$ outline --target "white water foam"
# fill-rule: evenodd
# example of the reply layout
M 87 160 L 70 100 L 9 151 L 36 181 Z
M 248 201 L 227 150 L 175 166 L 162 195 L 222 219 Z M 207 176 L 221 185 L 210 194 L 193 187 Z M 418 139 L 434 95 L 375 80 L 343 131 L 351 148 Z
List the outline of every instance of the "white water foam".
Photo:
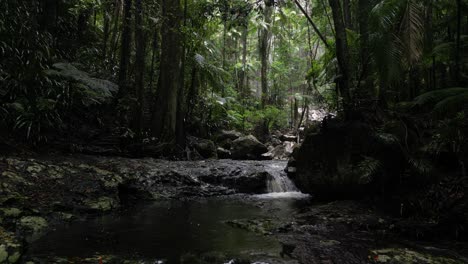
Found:
M 285 198 L 298 199 L 302 199 L 310 197 L 310 195 L 299 192 L 271 192 L 273 193 L 269 193 L 256 195 L 254 196 L 261 199 L 272 199 Z
M 284 171 L 284 165 L 274 163 L 266 165 L 266 170 L 270 176 L 267 180 L 267 189 L 268 193 L 259 195 L 255 197 L 267 199 L 286 198 L 290 198 L 301 199 L 309 197 L 309 195 L 300 192 L 291 180 L 287 176 L 287 175 Z

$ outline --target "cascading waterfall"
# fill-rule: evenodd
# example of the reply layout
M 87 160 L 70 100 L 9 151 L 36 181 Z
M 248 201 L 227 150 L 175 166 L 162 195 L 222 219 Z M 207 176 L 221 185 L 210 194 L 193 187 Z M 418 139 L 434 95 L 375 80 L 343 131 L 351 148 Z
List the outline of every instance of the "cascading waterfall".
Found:
M 280 164 L 270 164 L 266 165 L 266 170 L 271 176 L 272 177 L 268 177 L 267 188 L 268 193 L 277 193 L 294 192 L 298 192 L 298 190 L 292 181 L 288 178 L 286 173 L 284 172 L 284 168 L 285 167 Z

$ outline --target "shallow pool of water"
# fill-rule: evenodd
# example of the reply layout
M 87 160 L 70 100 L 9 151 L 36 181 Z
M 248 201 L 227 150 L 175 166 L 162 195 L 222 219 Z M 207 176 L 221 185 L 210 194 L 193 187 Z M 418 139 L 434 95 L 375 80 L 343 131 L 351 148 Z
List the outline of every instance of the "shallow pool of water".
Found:
M 282 222 L 292 221 L 291 215 L 307 201 L 302 196 L 296 193 L 292 195 L 234 196 L 198 199 L 163 201 L 136 205 L 117 214 L 93 217 L 86 220 L 76 222 L 56 229 L 32 245 L 28 254 L 34 256 L 89 257 L 97 254 L 110 255 L 115 255 L 125 258 L 154 259 L 160 259 L 167 263 L 179 263 L 182 256 L 189 254 L 197 255 L 209 252 L 221 252 L 225 255 L 231 257 L 255 255 L 262 256 L 278 257 L 282 247 L 273 236 L 267 236 L 237 228 L 228 225 L 225 221 L 244 219 L 269 219 Z

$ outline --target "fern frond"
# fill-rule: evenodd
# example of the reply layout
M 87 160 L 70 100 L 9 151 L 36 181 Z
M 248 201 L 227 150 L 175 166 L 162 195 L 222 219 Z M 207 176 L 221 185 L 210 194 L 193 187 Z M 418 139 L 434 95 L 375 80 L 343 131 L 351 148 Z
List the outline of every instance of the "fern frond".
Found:
M 440 102 L 449 97 L 462 95 L 463 94 L 468 92 L 468 88 L 464 88 L 456 87 L 454 88 L 449 88 L 437 90 L 425 93 L 415 98 L 413 104 L 416 106 L 422 106 L 430 104 L 436 104 Z
M 468 88 L 466 92 L 453 96 L 448 97 L 441 101 L 437 103 L 434 107 L 434 114 L 435 114 L 440 117 L 451 115 L 453 115 L 460 111 L 464 110 L 467 106 L 468 108 Z
M 366 184 L 371 183 L 377 174 L 381 172 L 382 167 L 382 163 L 378 160 L 371 157 L 366 156 L 357 166 L 359 174 L 358 184 Z

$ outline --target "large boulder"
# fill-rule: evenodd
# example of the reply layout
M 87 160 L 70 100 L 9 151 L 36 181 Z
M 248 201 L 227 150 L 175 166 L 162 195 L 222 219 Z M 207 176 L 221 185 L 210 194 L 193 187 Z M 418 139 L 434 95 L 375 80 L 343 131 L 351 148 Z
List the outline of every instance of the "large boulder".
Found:
M 194 147 L 197 151 L 202 157 L 207 159 L 212 158 L 217 158 L 217 148 L 213 141 L 205 139 L 199 139 L 194 145 Z
M 221 131 L 216 137 L 216 141 L 217 145 L 225 149 L 230 149 L 232 145 L 232 142 L 243 136 L 240 132 L 232 130 L 221 130 Z
M 387 191 L 393 185 L 389 180 L 399 178 L 394 175 L 400 175 L 406 163 L 400 145 L 391 136 L 387 138 L 376 133 L 369 124 L 358 121 L 343 122 L 338 120 L 327 120 L 318 133 L 312 133 L 307 135 L 300 148 L 295 148 L 287 170 L 298 188 L 303 192 L 315 195 L 318 198 L 328 199 L 357 198 L 363 195 L 370 195 L 381 191 L 384 185 Z
M 219 159 L 227 159 L 231 158 L 231 152 L 228 150 L 221 147 L 218 147 L 217 150 L 217 154 Z
M 233 159 L 246 159 L 251 160 L 262 159 L 262 155 L 268 151 L 268 148 L 256 138 L 251 135 L 243 137 L 237 139 L 232 142 L 231 150 L 231 154 Z
M 268 159 L 281 160 L 287 160 L 291 155 L 298 144 L 297 144 L 293 142 L 283 142 L 282 144 L 278 145 L 275 148 L 271 147 L 268 152 L 263 154 L 262 156 Z

